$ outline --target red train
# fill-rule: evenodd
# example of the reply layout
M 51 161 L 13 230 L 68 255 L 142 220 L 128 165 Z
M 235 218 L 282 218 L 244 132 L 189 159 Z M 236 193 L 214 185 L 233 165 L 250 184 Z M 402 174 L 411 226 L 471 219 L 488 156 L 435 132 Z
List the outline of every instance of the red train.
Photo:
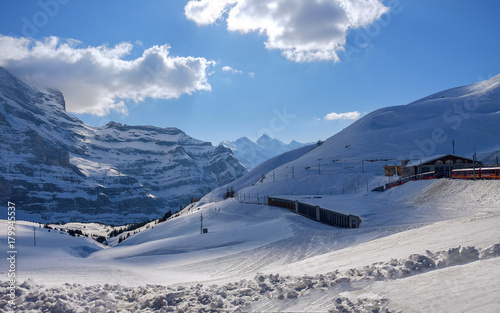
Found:
M 472 168 L 462 169 L 458 169 L 452 170 L 452 179 L 474 179 L 474 174 L 476 179 L 491 179 L 500 180 L 500 167 L 488 167 L 486 168 L 478 168 L 474 169 Z
M 410 181 L 425 180 L 435 179 L 436 175 L 435 171 L 431 171 L 433 172 L 428 172 L 411 176 L 401 178 L 396 181 L 389 183 L 385 184 L 385 190 L 398 186 L 402 185 Z

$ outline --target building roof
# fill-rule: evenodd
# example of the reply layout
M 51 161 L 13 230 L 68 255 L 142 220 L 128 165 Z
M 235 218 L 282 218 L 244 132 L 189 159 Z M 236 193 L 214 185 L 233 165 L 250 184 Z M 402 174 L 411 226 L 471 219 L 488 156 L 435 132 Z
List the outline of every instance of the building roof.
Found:
M 469 161 L 473 161 L 472 159 L 452 154 L 441 154 L 439 155 L 435 155 L 420 159 L 412 160 L 404 166 L 407 167 L 420 166 L 420 165 L 428 163 L 450 156 L 460 159 L 469 160 Z M 477 161 L 476 159 L 476 163 L 481 163 Z

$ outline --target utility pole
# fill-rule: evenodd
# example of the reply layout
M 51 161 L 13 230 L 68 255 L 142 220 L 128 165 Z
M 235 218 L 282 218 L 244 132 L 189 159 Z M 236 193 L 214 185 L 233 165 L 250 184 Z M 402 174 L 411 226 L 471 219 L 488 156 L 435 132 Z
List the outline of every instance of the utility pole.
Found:
M 455 140 L 452 140 L 452 144 L 453 150 L 452 149 L 454 155 L 455 153 Z
M 34 234 L 33 232 L 34 236 L 34 247 L 36 247 L 36 229 L 34 225 L 33 228 Z
M 200 218 L 201 225 L 200 234 L 203 234 L 203 219 L 202 212 Z
M 476 157 L 476 147 L 473 147 L 474 151 L 473 160 L 473 175 L 475 181 L 476 179 L 476 173 L 475 169 Z

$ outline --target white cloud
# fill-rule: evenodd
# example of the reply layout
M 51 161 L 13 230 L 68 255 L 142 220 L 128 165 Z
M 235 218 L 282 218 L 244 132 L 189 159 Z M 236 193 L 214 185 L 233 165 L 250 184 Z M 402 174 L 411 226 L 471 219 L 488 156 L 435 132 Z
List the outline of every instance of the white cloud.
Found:
M 229 31 L 238 31 L 244 33 L 256 31 L 267 36 L 265 46 L 269 49 L 280 49 L 285 57 L 296 62 L 307 62 L 323 60 L 340 61 L 337 52 L 344 49 L 347 34 L 350 29 L 365 27 L 378 19 L 390 9 L 379 0 L 235 0 L 190 0 L 185 7 L 185 16 L 199 25 L 211 24 L 223 18 L 227 20 L 227 27 Z
M 62 91 L 65 96 L 68 111 L 79 113 L 88 113 L 103 116 L 114 110 L 125 113 L 127 109 L 123 100 L 129 99 L 135 102 L 143 101 L 147 97 L 163 99 L 175 98 L 201 90 L 211 90 L 207 77 L 209 68 L 216 62 L 194 57 L 177 57 L 169 55 L 169 45 L 148 47 L 139 58 L 124 61 L 125 56 L 129 55 L 134 46 L 130 43 L 120 43 L 113 47 L 103 45 L 95 47 L 80 47 L 81 43 L 74 40 L 63 40 L 56 37 L 50 37 L 42 41 L 0 35 L 0 64 L 14 74 L 41 86 L 54 88 Z
M 230 5 L 239 1 L 237 0 L 202 0 L 194 1 L 190 0 L 185 7 L 185 13 L 188 19 L 192 20 L 199 25 L 205 25 L 214 23 L 221 18 L 223 14 L 227 11 Z
M 226 72 L 237 73 L 244 73 L 240 70 L 238 70 L 233 68 L 229 66 L 224 66 L 222 69 L 222 71 Z
M 352 111 L 354 112 L 338 113 L 333 112 L 331 113 L 326 115 L 325 118 L 327 120 L 355 120 L 359 118 L 361 114 L 357 111 Z
M 250 72 L 249 75 L 252 79 L 253 78 L 255 77 L 255 73 L 254 72 Z

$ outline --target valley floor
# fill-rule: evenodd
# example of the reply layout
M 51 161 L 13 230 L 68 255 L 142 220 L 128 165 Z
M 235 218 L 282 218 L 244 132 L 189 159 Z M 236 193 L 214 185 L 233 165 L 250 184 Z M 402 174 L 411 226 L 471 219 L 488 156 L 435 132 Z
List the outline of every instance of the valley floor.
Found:
M 36 227 L 37 246 L 33 247 L 33 223 L 21 222 L 16 223 L 16 244 L 18 252 L 16 262 L 16 309 L 30 312 L 154 312 L 240 311 L 265 312 L 278 311 L 293 312 L 500 312 L 500 204 L 500 181 L 459 181 L 441 180 L 413 182 L 381 193 L 374 192 L 352 195 L 322 196 L 289 196 L 294 199 L 335 210 L 341 210 L 362 217 L 360 229 L 340 229 L 318 223 L 281 208 L 238 203 L 233 200 L 199 205 L 183 212 L 180 216 L 141 232 L 110 248 L 99 245 L 86 238 L 75 238 Z M 0 311 L 13 309 L 8 303 L 7 259 L 1 258 Z M 200 215 L 209 233 L 200 235 Z M 7 251 L 7 238 L 2 235 L 0 244 Z M 7 234 L 7 225 L 4 220 L 0 227 L 2 234 Z

